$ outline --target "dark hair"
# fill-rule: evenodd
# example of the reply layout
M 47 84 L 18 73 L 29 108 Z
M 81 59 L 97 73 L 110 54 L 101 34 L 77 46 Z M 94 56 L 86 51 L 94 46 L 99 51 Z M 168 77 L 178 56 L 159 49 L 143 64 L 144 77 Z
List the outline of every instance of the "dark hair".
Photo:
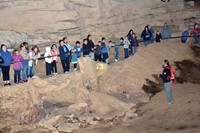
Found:
M 21 43 L 25 46 L 29 44 L 26 42 Z
M 64 36 L 63 41 L 68 38 L 66 36 L 65 38 Z
M 89 41 L 89 37 L 91 37 L 90 33 L 87 37 L 88 42 Z
M 37 53 L 41 52 L 40 51 L 38 47 L 39 46 L 34 45 L 31 50 L 32 50 L 33 52 L 36 47 L 38 49 Z
M 109 42 L 110 43 L 112 43 L 111 39 Z
M 16 48 L 15 50 L 14 48 L 13 53 L 14 54 L 18 51 L 19 52 Z
M 76 44 L 80 44 L 80 42 L 78 41 L 76 41 Z
M 63 40 L 59 40 L 59 45 L 62 41 L 63 43 Z
M 20 45 L 20 51 L 22 48 L 23 47 L 26 45 L 23 43 L 21 44 Z
M 102 39 L 102 41 L 105 40 L 105 37 L 102 37 L 101 41 Z
M 54 45 L 57 49 L 57 45 L 56 44 L 52 44 L 51 49 L 53 49 Z
M 83 44 L 86 40 L 87 42 L 87 39 L 83 39 Z
M 133 30 L 131 28 L 127 35 L 128 37 L 131 33 L 132 31 L 133 33 Z
M 145 26 L 144 30 L 146 30 L 146 27 L 149 32 L 149 27 L 147 26 Z
M 1 51 L 3 47 L 3 46 L 8 47 L 4 44 L 1 44 Z
M 120 40 L 124 40 L 123 36 L 122 38 L 121 36 Z
M 196 24 L 195 22 L 194 27 L 199 24 L 197 22 Z
M 98 43 L 101 43 L 101 41 L 98 41 Z
M 170 66 L 169 61 L 165 59 L 164 62 L 168 65 L 166 66 Z

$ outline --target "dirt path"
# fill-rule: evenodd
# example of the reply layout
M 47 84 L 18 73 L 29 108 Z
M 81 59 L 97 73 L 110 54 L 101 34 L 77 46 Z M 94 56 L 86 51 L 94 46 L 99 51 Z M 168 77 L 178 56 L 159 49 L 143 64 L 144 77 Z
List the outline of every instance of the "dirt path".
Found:
M 136 118 L 119 124 L 116 127 L 109 124 L 108 125 L 100 128 L 82 129 L 76 133 L 166 133 L 199 133 L 200 129 L 200 85 L 190 84 L 191 83 L 186 83 L 184 84 L 176 84 L 174 94 L 175 99 L 175 103 L 173 105 L 169 105 L 167 104 L 165 95 L 164 91 L 158 94 L 154 97 L 152 99 L 149 103 L 139 108 L 138 113 L 139 117 Z

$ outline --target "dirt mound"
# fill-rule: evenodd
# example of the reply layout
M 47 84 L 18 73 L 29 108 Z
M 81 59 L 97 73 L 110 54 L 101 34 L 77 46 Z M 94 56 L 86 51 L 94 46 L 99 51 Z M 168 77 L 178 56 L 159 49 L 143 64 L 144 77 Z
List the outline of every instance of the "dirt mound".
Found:
M 147 79 L 157 82 L 152 76 L 152 74 L 159 74 L 161 71 L 161 65 L 164 59 L 167 59 L 171 62 L 173 62 L 185 59 L 189 59 L 192 57 L 189 46 L 178 43 L 167 42 L 167 43 L 154 44 L 147 47 L 141 47 L 136 55 L 127 59 L 127 60 L 113 64 L 109 66 L 102 64 L 96 64 L 88 58 L 83 58 L 79 59 L 81 71 L 72 73 L 68 75 L 63 75 L 46 79 L 40 79 L 39 77 L 35 77 L 25 84 L 22 84 L 5 89 L 0 89 L 1 98 L 0 111 L 0 116 L 2 120 L 0 127 L 0 132 L 2 128 L 8 132 L 12 132 L 23 131 L 25 128 L 30 132 L 37 130 L 40 128 L 44 129 L 44 132 L 48 131 L 57 132 L 70 132 L 81 127 L 86 127 L 89 125 L 95 125 L 102 121 L 110 121 L 126 115 L 131 117 L 135 111 L 134 106 L 139 103 L 149 102 L 149 96 L 142 90 L 142 86 L 145 84 Z

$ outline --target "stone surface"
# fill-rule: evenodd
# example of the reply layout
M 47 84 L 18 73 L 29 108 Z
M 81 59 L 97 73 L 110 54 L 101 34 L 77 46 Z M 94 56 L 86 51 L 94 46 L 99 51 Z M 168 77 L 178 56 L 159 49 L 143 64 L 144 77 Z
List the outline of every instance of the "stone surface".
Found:
M 36 44 L 42 47 L 53 43 L 57 43 L 57 41 L 65 36 L 69 37 L 71 42 L 75 42 L 77 40 L 81 40 L 89 34 L 95 35 L 93 36 L 96 43 L 100 38 L 104 36 L 107 38 L 118 38 L 127 34 L 130 29 L 134 29 L 137 34 L 140 34 L 144 26 L 148 24 L 152 25 L 156 29 L 160 29 L 164 22 L 167 22 L 173 29 L 173 33 L 180 35 L 184 27 L 192 26 L 194 22 L 199 22 L 200 18 L 199 14 L 200 12 L 199 5 L 200 5 L 198 0 L 176 0 L 168 2 L 162 2 L 159 0 L 153 0 L 149 1 L 145 0 L 92 0 L 94 1 L 86 0 L 50 0 L 52 1 L 44 0 L 40 1 L 30 0 L 27 1 L 21 0 L 14 1 L 10 0 L 2 0 L 0 3 L 0 12 L 1 10 L 0 18 L 4 18 L 0 20 L 0 36 L 1 34 L 0 43 L 4 43 L 11 47 L 15 47 L 24 41 L 27 41 L 31 44 Z

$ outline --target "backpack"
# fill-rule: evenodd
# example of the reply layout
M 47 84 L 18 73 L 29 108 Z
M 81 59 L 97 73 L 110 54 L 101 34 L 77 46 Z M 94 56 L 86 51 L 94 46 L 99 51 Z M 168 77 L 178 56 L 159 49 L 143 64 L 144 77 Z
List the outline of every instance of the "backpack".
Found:
M 171 66 L 170 70 L 171 76 L 170 77 L 171 81 L 176 82 L 175 71 Z

